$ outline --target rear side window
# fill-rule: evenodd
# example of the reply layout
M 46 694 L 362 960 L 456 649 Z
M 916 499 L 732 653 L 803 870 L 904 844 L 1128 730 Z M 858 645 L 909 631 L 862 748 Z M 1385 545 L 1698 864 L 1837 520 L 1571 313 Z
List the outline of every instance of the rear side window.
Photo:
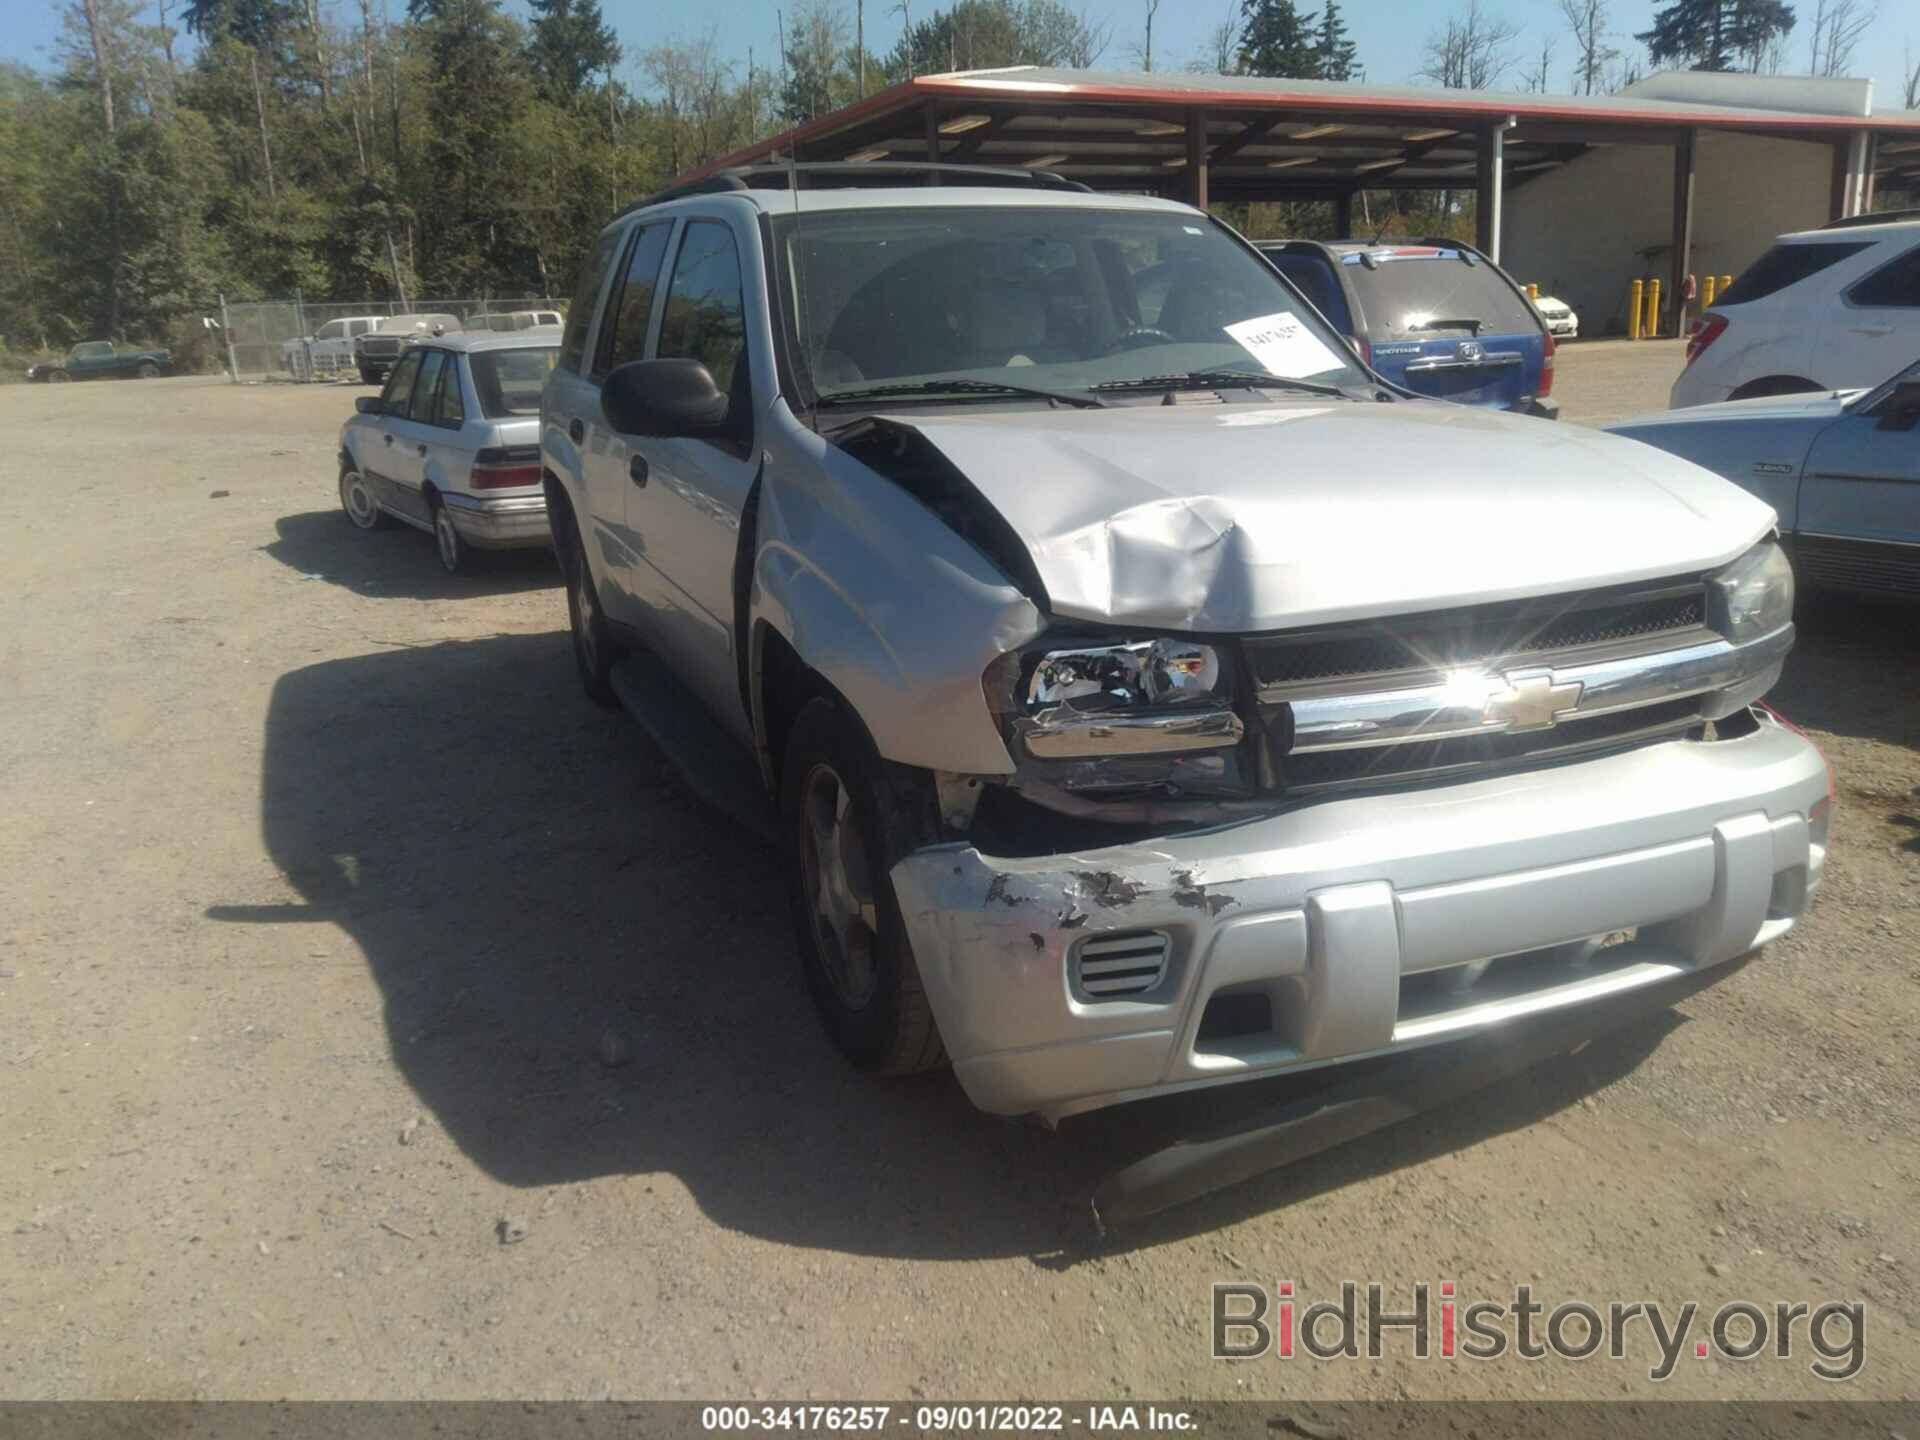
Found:
M 576 373 L 580 371 L 596 300 L 623 234 L 617 227 L 610 227 L 601 233 L 583 268 L 563 338 L 559 361 L 560 367 Z
M 657 351 L 660 358 L 694 358 L 706 366 L 720 391 L 728 393 L 744 354 L 744 296 L 737 248 L 730 228 L 721 223 L 696 221 L 687 226 L 674 269 Z
M 1768 297 L 1868 248 L 1869 242 L 1819 242 L 1776 245 L 1740 274 L 1731 286 L 1716 298 L 1714 308 L 1740 304 Z
M 1916 247 L 1870 274 L 1847 292 L 1847 300 L 1853 305 L 1867 307 L 1920 307 L 1920 247 Z
M 480 351 L 471 355 L 470 362 L 475 388 L 483 412 L 489 419 L 539 414 L 543 388 L 560 352 L 553 346 Z
M 1350 333 L 1352 325 L 1344 297 L 1328 262 L 1316 255 L 1266 252 L 1268 257 L 1275 265 L 1337 329 Z
M 1342 260 L 1344 276 L 1353 289 L 1369 338 L 1418 339 L 1445 334 L 1493 335 L 1540 332 L 1541 322 L 1526 300 L 1486 263 L 1469 264 L 1454 252 L 1428 257 L 1382 258 L 1373 266 Z
M 592 372 L 596 378 L 625 363 L 643 358 L 648 328 L 658 278 L 672 230 L 671 221 L 652 224 L 638 231 L 622 276 L 609 298 L 606 318 L 601 327 L 596 346 Z
M 450 357 L 442 372 L 442 380 L 429 417 L 430 423 L 446 428 L 459 429 L 465 422 L 465 406 L 457 361 Z
M 408 417 L 422 422 L 431 420 L 441 376 L 448 356 L 444 351 L 434 349 L 424 351 L 418 377 L 414 387 Z

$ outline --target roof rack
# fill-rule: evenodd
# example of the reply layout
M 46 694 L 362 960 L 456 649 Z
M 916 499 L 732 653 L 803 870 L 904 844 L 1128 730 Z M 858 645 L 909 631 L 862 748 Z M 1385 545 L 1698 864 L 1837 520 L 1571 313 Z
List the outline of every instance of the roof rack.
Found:
M 1889 223 L 1908 222 L 1920 220 L 1920 209 L 1906 209 L 1862 214 L 1831 221 L 1817 228 L 1821 230 L 1834 230 Z
M 629 205 L 620 214 L 696 195 L 751 190 L 786 190 L 794 179 L 800 189 L 894 188 L 924 184 L 937 175 L 940 184 L 1006 187 L 1025 187 L 1091 193 L 1088 185 L 1044 170 L 906 161 L 876 161 L 872 162 L 809 162 L 792 165 L 762 164 L 730 168 L 662 190 Z

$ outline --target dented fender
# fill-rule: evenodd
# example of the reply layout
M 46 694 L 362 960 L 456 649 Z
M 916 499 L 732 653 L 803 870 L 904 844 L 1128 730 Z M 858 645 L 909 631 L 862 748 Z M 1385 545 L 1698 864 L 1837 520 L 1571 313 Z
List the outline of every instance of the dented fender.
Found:
M 1015 767 L 986 702 L 981 679 L 990 661 L 1041 633 L 1041 611 L 1009 578 L 910 494 L 796 422 L 778 406 L 785 423 L 773 425 L 755 523 L 755 550 L 748 606 L 749 634 L 763 622 L 784 637 L 804 663 L 824 677 L 860 716 L 884 759 L 925 768 L 980 774 L 1009 774 Z

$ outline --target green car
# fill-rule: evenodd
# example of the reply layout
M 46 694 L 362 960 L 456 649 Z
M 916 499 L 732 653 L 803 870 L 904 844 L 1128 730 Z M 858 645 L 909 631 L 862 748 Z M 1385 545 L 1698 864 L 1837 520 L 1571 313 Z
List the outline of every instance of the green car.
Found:
M 170 351 L 166 349 L 137 349 L 118 347 L 106 340 L 76 344 L 64 359 L 41 363 L 29 368 L 26 377 L 29 381 L 52 382 L 108 378 L 154 378 L 172 371 Z

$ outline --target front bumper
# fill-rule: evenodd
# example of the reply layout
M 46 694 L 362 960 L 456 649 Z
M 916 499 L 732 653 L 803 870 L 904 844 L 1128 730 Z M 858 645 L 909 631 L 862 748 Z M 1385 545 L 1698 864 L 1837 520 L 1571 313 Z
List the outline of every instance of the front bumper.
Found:
M 544 494 L 485 499 L 458 493 L 443 493 L 441 497 L 461 538 L 477 548 L 500 549 L 551 546 L 552 540 Z
M 891 874 L 922 978 L 958 1077 L 974 1103 L 991 1112 L 1063 1115 L 1165 1091 L 1312 1067 L 1455 1037 L 1510 1019 L 1579 1005 L 1731 960 L 1789 930 L 1819 882 L 1826 828 L 1808 818 L 1829 792 L 1825 763 L 1810 742 L 1767 719 L 1750 736 L 1710 742 L 1676 740 L 1587 761 L 1427 789 L 1348 797 L 1213 831 L 1041 858 L 991 858 L 966 845 L 936 846 L 901 859 Z M 1119 934 L 1165 937 L 1165 977 L 1135 999 L 1092 999 L 1074 977 L 1080 946 Z M 1264 999 L 1265 1025 L 1221 1034 L 1208 1003 L 1221 996 Z M 1634 929 L 1635 939 L 1596 951 L 1594 938 Z

